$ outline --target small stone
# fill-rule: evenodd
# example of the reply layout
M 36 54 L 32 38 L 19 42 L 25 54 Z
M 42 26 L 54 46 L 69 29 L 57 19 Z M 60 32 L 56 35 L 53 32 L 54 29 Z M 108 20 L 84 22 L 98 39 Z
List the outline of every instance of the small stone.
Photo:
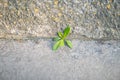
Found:
M 40 11 L 38 10 L 40 9 L 36 8 L 34 9 L 35 13 L 38 13 Z
M 4 7 L 8 7 L 8 3 L 4 3 Z
M 106 6 L 109 11 L 111 9 L 111 5 L 109 4 Z
M 60 13 L 58 13 L 58 16 L 61 17 L 63 15 Z
M 1 15 L 0 13 L 0 18 L 3 17 L 2 13 Z
M 58 0 L 54 0 L 54 5 L 58 5 Z
M 14 33 L 17 32 L 13 29 L 12 28 L 11 33 Z

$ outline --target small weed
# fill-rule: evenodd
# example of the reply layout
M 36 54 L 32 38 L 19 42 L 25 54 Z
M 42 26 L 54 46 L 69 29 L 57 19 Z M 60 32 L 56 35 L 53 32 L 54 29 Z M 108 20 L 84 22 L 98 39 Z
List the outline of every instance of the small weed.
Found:
M 71 30 L 69 25 L 64 29 L 63 33 L 61 32 L 56 33 L 58 34 L 58 36 L 52 39 L 56 42 L 53 46 L 53 50 L 57 50 L 58 48 L 64 46 L 65 44 L 70 48 L 72 48 L 73 47 L 71 41 L 66 39 L 66 37 L 70 34 Z

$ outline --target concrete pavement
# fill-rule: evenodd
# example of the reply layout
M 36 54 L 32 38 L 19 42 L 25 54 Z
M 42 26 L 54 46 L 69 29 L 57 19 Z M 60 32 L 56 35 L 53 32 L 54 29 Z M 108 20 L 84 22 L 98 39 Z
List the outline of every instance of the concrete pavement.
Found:
M 53 43 L 51 39 L 41 39 L 37 40 L 18 41 L 8 40 L 0 40 L 0 80 L 120 80 L 120 41 L 86 41 L 72 40 L 73 45 L 74 45 L 73 49 L 70 49 L 67 47 L 60 48 L 58 51 L 52 51 L 52 47 Z

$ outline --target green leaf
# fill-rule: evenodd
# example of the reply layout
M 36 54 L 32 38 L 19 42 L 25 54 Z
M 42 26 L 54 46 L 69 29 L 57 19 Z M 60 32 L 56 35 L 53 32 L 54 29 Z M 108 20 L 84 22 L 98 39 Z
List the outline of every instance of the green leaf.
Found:
M 58 32 L 58 35 L 61 39 L 63 37 L 63 33 L 62 32 Z
M 69 35 L 70 31 L 70 26 L 67 26 L 64 30 L 64 37 L 67 37 Z
M 60 47 L 64 46 L 64 40 L 60 40 L 56 42 L 53 47 L 53 50 L 56 50 Z
M 53 50 L 57 50 L 60 46 L 60 41 L 58 41 L 54 44 L 53 49 Z
M 60 40 L 60 45 L 61 47 L 64 46 L 64 40 Z
M 66 43 L 68 47 L 72 48 L 73 46 L 70 40 L 65 40 Z
M 59 37 L 55 37 L 54 39 L 53 37 L 53 41 L 57 41 L 61 39 Z

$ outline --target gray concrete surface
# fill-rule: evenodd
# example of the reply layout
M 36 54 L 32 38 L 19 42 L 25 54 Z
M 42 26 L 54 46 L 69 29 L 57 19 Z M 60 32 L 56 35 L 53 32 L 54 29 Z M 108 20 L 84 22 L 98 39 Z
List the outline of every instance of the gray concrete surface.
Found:
M 70 49 L 66 47 L 61 48 L 57 51 L 52 51 L 51 48 L 53 44 L 52 40 L 48 39 L 48 40 L 43 39 L 39 39 L 40 40 L 15 41 L 9 40 L 0 40 L 0 80 L 120 80 L 120 41 L 86 41 L 72 40 L 73 45 L 74 45 L 73 49 Z
M 51 37 L 55 36 L 56 32 L 62 30 L 67 26 L 65 25 L 70 25 L 72 29 L 72 36 L 70 37 L 75 37 L 82 39 L 82 37 L 92 38 L 97 39 L 105 39 L 103 38 L 112 39 L 120 39 L 120 0 L 0 0 L 0 38 L 4 38 L 11 39 L 9 38 L 20 39 L 27 38 L 36 36 L 37 37 Z

